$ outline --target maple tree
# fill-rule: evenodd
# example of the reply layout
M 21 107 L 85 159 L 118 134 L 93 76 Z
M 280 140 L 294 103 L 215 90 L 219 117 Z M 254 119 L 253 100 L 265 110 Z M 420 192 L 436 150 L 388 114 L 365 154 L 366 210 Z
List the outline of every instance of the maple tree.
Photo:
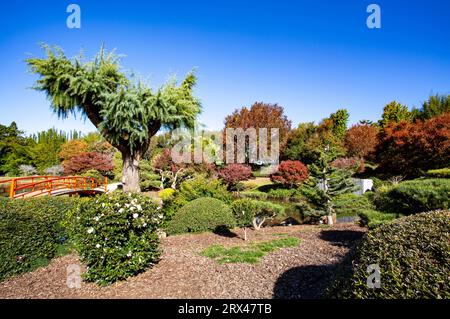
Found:
M 380 170 L 387 173 L 414 176 L 420 175 L 424 171 L 431 169 L 446 167 L 450 161 L 450 113 L 446 113 L 440 116 L 424 121 L 417 121 L 413 123 L 405 121 L 398 123 L 392 123 L 383 129 L 379 135 L 380 142 L 377 148 L 377 158 L 380 164 Z
M 366 158 L 374 152 L 378 142 L 378 128 L 373 125 L 362 124 L 354 125 L 348 129 L 345 135 L 344 143 L 347 153 L 351 157 L 355 157 Z
M 96 170 L 104 174 L 105 174 L 113 170 L 114 167 L 112 159 L 110 155 L 94 152 L 87 152 L 71 157 L 70 159 L 63 162 L 63 166 L 64 172 L 67 175 L 84 173 L 90 170 Z
M 282 184 L 287 187 L 291 188 L 302 183 L 303 181 L 307 180 L 309 176 L 309 172 L 307 167 L 302 162 L 298 161 L 286 160 L 288 161 L 282 161 L 278 167 L 278 171 L 270 176 L 273 182 Z
M 238 164 L 229 164 L 220 170 L 218 174 L 220 178 L 221 178 L 231 187 L 232 187 L 238 183 L 238 182 L 246 180 L 250 178 L 252 174 L 252 170 L 251 169 L 248 165 Z

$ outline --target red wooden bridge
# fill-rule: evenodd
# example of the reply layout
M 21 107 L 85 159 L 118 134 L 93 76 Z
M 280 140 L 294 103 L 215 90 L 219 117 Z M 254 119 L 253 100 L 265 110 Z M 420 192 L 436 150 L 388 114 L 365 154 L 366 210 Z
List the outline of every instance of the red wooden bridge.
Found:
M 103 179 L 98 179 L 90 177 L 74 176 L 31 176 L 29 177 L 23 177 L 0 180 L 0 196 L 6 196 L 12 198 L 28 198 L 44 196 L 56 196 L 77 194 L 84 195 L 91 195 L 108 192 L 108 180 L 106 177 Z

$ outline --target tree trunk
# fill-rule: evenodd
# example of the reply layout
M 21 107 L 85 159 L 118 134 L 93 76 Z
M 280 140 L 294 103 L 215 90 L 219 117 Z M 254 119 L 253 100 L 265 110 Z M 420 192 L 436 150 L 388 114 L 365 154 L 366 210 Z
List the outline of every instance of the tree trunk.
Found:
M 127 152 L 122 152 L 123 164 L 123 178 L 122 176 L 123 190 L 126 192 L 141 192 L 139 182 L 140 178 L 139 167 L 139 162 L 141 158 L 140 152 L 134 152 L 134 154 Z

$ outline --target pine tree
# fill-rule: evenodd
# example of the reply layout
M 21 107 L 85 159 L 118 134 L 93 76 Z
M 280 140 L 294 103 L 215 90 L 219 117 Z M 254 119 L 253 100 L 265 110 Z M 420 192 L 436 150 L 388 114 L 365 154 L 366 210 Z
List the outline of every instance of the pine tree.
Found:
M 311 212 L 316 215 L 326 215 L 328 224 L 333 225 L 333 218 L 332 218 L 334 211 L 333 199 L 337 196 L 346 193 L 350 193 L 356 191 L 357 187 L 351 179 L 352 172 L 348 170 L 339 169 L 332 166 L 330 164 L 335 157 L 328 147 L 322 152 L 321 152 L 319 160 L 309 166 L 310 172 L 312 177 L 311 179 L 316 188 L 314 192 L 306 194 L 314 204 L 315 208 Z
M 193 95 L 193 89 L 196 83 L 196 77 L 190 72 L 179 86 L 173 78 L 162 87 L 155 91 L 143 83 L 133 81 L 128 79 L 120 69 L 118 56 L 113 53 L 106 54 L 102 48 L 93 61 L 86 62 L 80 57 L 72 60 L 68 59 L 61 49 L 44 46 L 47 58 L 33 58 L 26 60 L 32 72 L 41 76 L 34 87 L 46 93 L 50 101 L 54 112 L 61 118 L 66 118 L 70 114 L 80 113 L 91 121 L 105 139 L 121 152 L 123 160 L 123 182 L 125 191 L 140 191 L 139 182 L 139 162 L 149 147 L 151 138 L 162 128 L 174 129 L 183 126 L 190 128 L 194 126 L 196 118 L 200 111 L 200 103 Z

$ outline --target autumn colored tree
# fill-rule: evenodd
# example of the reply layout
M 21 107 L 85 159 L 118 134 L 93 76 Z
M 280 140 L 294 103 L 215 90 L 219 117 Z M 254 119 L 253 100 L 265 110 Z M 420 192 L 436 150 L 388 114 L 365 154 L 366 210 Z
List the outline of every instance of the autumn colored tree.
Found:
M 408 109 L 408 107 L 399 103 L 395 101 L 392 101 L 384 107 L 381 120 L 380 119 L 379 124 L 382 128 L 387 126 L 391 123 L 398 123 L 402 121 L 410 121 L 412 116 Z
M 289 188 L 294 188 L 292 187 L 297 186 L 309 178 L 309 173 L 308 169 L 301 161 L 294 161 L 288 160 L 286 161 L 282 161 L 278 167 L 277 172 L 271 175 L 271 180 L 276 183 L 279 183 Z
M 378 135 L 378 128 L 373 125 L 361 124 L 357 124 L 349 128 L 346 132 L 344 142 L 347 153 L 347 155 L 351 157 L 355 157 L 366 158 L 374 152 L 378 142 L 377 133 Z
M 95 170 L 105 174 L 113 170 L 113 164 L 112 157 L 108 155 L 100 153 L 92 152 L 87 152 L 76 156 L 72 157 L 68 160 L 64 161 L 63 164 L 64 174 L 68 175 L 75 174 L 79 174 L 84 173 L 90 170 Z
M 249 108 L 245 107 L 236 110 L 230 115 L 225 118 L 225 128 L 241 128 L 244 130 L 251 128 L 255 128 L 257 134 L 260 128 L 268 128 L 268 134 L 270 134 L 270 129 L 275 128 L 279 128 L 279 141 L 280 151 L 282 152 L 287 141 L 288 135 L 291 129 L 291 122 L 284 113 L 284 108 L 276 104 L 269 104 L 260 102 L 256 102 Z M 269 147 L 270 145 L 270 137 L 269 139 Z
M 219 170 L 218 176 L 225 181 L 226 184 L 231 188 L 233 188 L 238 182 L 246 180 L 250 178 L 252 174 L 252 170 L 251 169 L 248 165 L 238 164 L 229 164 Z
M 377 158 L 380 164 L 379 169 L 384 172 L 392 174 L 397 174 L 409 176 L 417 176 L 430 169 L 447 167 L 450 162 L 450 113 L 446 113 L 440 116 L 424 121 L 417 121 L 414 123 L 403 121 L 399 123 L 392 123 L 383 129 L 379 135 L 380 142 L 377 147 Z
M 61 145 L 61 149 L 59 153 L 59 156 L 62 161 L 66 161 L 71 159 L 71 158 L 82 154 L 88 152 L 88 143 L 83 140 L 77 139 L 73 140 L 71 140 Z
M 102 136 L 113 146 L 121 152 L 123 161 L 123 174 L 124 191 L 140 192 L 139 179 L 139 162 L 148 150 L 151 139 L 161 128 L 175 129 L 182 126 L 190 128 L 194 127 L 197 116 L 201 110 L 200 103 L 193 95 L 193 89 L 196 83 L 196 76 L 191 73 L 179 84 L 173 79 L 157 90 L 153 90 L 144 83 L 129 79 L 121 69 L 118 56 L 114 54 L 106 54 L 103 47 L 93 61 L 86 61 L 81 57 L 69 59 L 60 48 L 53 49 L 45 46 L 46 58 L 31 58 L 27 60 L 31 72 L 40 76 L 35 85 L 36 89 L 45 92 L 51 102 L 52 109 L 59 117 L 66 118 L 70 114 L 80 113 L 92 122 Z

